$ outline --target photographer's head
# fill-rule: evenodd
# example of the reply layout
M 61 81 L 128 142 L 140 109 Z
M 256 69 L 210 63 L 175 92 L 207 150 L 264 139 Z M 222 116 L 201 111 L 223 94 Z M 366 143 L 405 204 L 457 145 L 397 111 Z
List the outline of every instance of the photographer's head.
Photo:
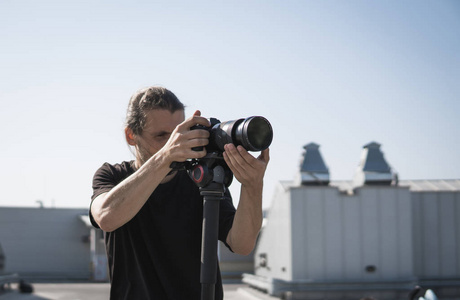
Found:
M 184 106 L 176 96 L 175 94 L 165 88 L 153 86 L 141 89 L 134 93 L 130 100 L 127 112 L 126 121 L 126 127 L 131 129 L 135 135 L 140 135 L 144 129 L 147 120 L 147 112 L 156 109 L 166 110 L 173 113 L 179 110 L 184 111 Z
M 177 125 L 184 121 L 185 117 L 184 112 L 184 106 L 172 92 L 162 87 L 148 87 L 138 91 L 131 97 L 127 111 L 125 131 L 125 136 L 128 144 L 135 147 L 136 151 L 136 162 L 138 168 L 141 165 L 165 145 L 170 135 Z

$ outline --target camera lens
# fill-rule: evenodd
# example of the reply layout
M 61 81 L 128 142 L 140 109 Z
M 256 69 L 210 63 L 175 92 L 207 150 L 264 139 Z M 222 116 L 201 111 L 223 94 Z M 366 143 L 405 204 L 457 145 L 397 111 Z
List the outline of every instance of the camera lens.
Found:
M 260 151 L 268 148 L 272 141 L 273 135 L 272 128 L 268 120 L 263 117 L 258 116 L 254 116 L 243 120 L 237 127 L 234 134 L 234 137 L 237 143 L 242 145 L 246 150 L 253 151 Z
M 241 145 L 248 151 L 260 151 L 269 147 L 272 141 L 273 135 L 272 128 L 268 120 L 263 117 L 258 116 L 254 116 L 244 119 L 240 119 L 218 123 L 212 127 L 211 132 L 209 149 L 217 149 L 223 152 L 225 144 L 232 143 L 236 146 Z

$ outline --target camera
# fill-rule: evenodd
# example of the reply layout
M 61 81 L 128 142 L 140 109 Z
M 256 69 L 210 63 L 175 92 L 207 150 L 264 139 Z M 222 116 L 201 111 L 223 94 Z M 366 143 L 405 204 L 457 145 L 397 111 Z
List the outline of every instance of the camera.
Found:
M 220 181 L 227 187 L 231 184 L 233 176 L 232 172 L 226 164 L 222 156 L 225 145 L 231 143 L 238 147 L 240 145 L 248 151 L 261 151 L 267 149 L 271 144 L 273 137 L 273 131 L 271 125 L 266 118 L 259 116 L 254 116 L 230 121 L 222 122 L 215 118 L 210 118 L 211 127 L 199 125 L 192 126 L 191 130 L 201 129 L 206 130 L 210 133 L 208 145 L 205 146 L 207 153 L 205 157 L 198 159 L 192 159 L 182 162 L 173 162 L 170 167 L 172 168 L 171 173 L 175 170 L 187 170 L 188 174 L 195 184 L 201 188 L 210 186 L 213 182 Z M 204 147 L 196 147 L 191 150 L 198 151 L 202 151 Z
M 207 152 L 224 152 L 224 145 L 231 143 L 236 146 L 240 145 L 248 151 L 261 151 L 269 147 L 273 138 L 273 131 L 270 123 L 266 118 L 259 116 L 253 116 L 251 117 L 222 122 L 215 118 L 210 118 L 211 127 L 207 127 L 200 125 L 193 126 L 191 129 L 201 129 L 210 131 L 209 143 L 206 147 Z M 191 148 L 196 151 L 201 151 L 202 147 Z

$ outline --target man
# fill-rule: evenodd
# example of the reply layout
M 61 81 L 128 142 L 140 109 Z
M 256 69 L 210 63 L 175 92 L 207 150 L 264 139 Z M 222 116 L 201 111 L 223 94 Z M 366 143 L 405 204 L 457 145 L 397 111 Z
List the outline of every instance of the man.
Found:
M 190 130 L 195 125 L 210 126 L 210 122 L 197 111 L 185 121 L 184 106 L 171 91 L 158 87 L 150 87 L 139 91 L 132 96 L 128 108 L 125 132 L 126 142 L 135 148 L 135 160 L 113 165 L 106 163 L 94 174 L 90 217 L 93 225 L 105 231 L 105 236 L 111 283 L 111 299 L 200 299 L 200 260 L 202 215 L 203 203 L 198 188 L 184 171 L 175 171 L 170 168 L 171 162 L 180 162 L 193 158 L 203 158 L 206 154 L 206 148 L 196 152 L 191 148 L 206 146 L 209 141 L 209 131 L 200 129 Z M 262 200 L 263 178 L 269 159 L 269 149 L 262 151 L 259 157 L 255 158 L 242 147 L 227 144 L 223 154 L 225 161 L 241 185 L 240 201 L 236 211 L 228 193 L 226 199 L 221 201 L 219 216 L 219 237 L 233 252 L 246 255 L 252 251 L 262 222 Z M 219 271 L 215 299 L 223 299 L 222 284 Z

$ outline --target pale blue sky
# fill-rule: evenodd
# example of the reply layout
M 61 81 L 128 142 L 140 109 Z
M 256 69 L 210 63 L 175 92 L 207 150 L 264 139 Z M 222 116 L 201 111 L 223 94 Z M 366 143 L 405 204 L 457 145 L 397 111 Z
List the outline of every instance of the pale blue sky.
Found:
M 402 179 L 460 179 L 459 131 L 460 95 L 460 2 L 455 0 L 407 1 L 152 1 L 17 1 L 1 0 L 0 8 L 0 131 L 3 138 L 0 152 L 2 161 L 0 206 L 35 206 L 39 198 L 46 206 L 69 207 L 86 207 L 90 202 L 92 174 L 105 161 L 114 163 L 133 158 L 123 138 L 123 124 L 127 103 L 134 90 L 149 85 L 161 85 L 170 89 L 187 105 L 187 116 L 199 108 L 204 116 L 228 120 L 261 114 L 269 119 L 274 129 L 274 139 L 271 149 L 271 161 L 266 175 L 264 207 L 269 205 L 277 181 L 295 178 L 303 145 L 312 142 L 318 143 L 333 180 L 352 180 L 364 144 L 374 141 L 381 143 L 385 157 Z M 231 190 L 237 199 L 238 185 L 234 183 Z

